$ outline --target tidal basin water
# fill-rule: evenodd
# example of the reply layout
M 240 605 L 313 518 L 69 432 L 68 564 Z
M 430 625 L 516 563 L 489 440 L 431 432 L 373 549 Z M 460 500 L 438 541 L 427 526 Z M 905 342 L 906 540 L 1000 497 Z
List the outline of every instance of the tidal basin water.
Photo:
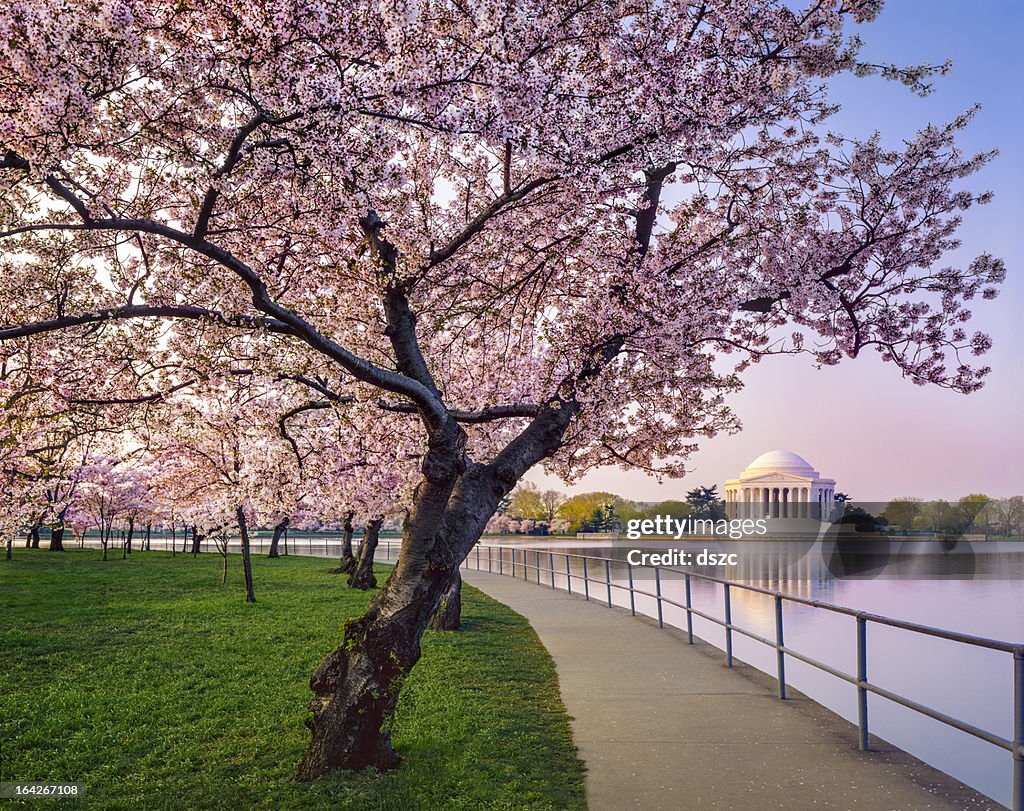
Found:
M 554 553 L 555 587 L 566 589 L 565 553 L 609 558 L 613 584 L 628 585 L 627 555 L 633 548 L 651 552 L 675 549 L 696 553 L 703 549 L 737 553 L 737 566 L 676 567 L 895 618 L 984 637 L 1024 644 L 1024 543 L 962 543 L 950 551 L 933 542 L 893 542 L 892 556 L 850 577 L 857 567 L 838 565 L 834 550 L 816 544 L 761 541 L 755 543 L 652 541 L 517 543 L 517 576 L 536 580 L 539 561 L 541 584 L 551 587 L 550 553 Z M 1012 654 L 967 645 L 868 622 L 867 639 L 867 678 L 876 685 L 1008 739 L 1012 738 L 1013 676 Z M 869 696 L 869 731 L 1005 804 L 1010 802 L 1012 759 L 1009 752 L 873 694 Z M 789 602 L 784 607 L 785 645 L 848 674 L 856 674 L 856 618 Z M 856 687 L 807 664 L 787 656 L 786 682 L 855 724 L 857 720 Z M 775 632 L 775 605 L 770 596 L 735 588 L 731 590 L 732 623 L 773 640 Z M 775 676 L 776 651 L 734 632 L 734 657 Z M 692 606 L 720 619 L 724 617 L 723 586 L 692 577 Z M 686 601 L 683 576 L 662 568 L 662 596 L 684 605 Z M 725 649 L 725 629 L 694 616 L 694 635 Z M 589 567 L 591 599 L 607 601 L 604 563 Z M 655 593 L 653 569 L 633 566 L 635 589 Z M 685 611 L 663 603 L 664 622 L 685 629 Z M 657 617 L 657 600 L 637 594 L 636 611 Z M 573 591 L 583 591 L 581 559 L 570 560 Z M 629 592 L 613 587 L 613 604 L 629 608 Z M 507 551 L 501 568 L 508 575 L 510 562 Z M 508 544 L 507 536 L 482 543 Z M 856 732 L 851 730 L 850 746 L 856 746 Z M 486 551 L 480 568 L 488 566 Z M 469 566 L 477 567 L 471 552 Z M 497 572 L 496 556 L 490 564 Z

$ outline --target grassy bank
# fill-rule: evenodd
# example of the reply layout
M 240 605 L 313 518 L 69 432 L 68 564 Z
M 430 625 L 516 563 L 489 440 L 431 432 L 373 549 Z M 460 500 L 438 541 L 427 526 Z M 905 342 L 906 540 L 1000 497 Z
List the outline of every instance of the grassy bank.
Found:
M 233 557 L 228 585 L 219 586 L 219 556 L 192 557 L 155 552 L 102 562 L 98 551 L 47 552 L 16 549 L 14 561 L 0 561 L 0 780 L 84 782 L 90 808 L 154 808 L 555 809 L 584 807 L 582 773 L 558 691 L 553 664 L 525 619 L 467 586 L 464 601 L 464 633 L 426 633 L 423 658 L 405 684 L 394 727 L 394 743 L 406 762 L 397 772 L 336 775 L 311 786 L 290 779 L 309 738 L 303 725 L 310 674 L 322 656 L 339 643 L 342 623 L 362 612 L 369 595 L 345 588 L 342 581 L 326 572 L 333 561 L 295 557 L 253 560 L 258 603 L 245 605 L 238 558 Z

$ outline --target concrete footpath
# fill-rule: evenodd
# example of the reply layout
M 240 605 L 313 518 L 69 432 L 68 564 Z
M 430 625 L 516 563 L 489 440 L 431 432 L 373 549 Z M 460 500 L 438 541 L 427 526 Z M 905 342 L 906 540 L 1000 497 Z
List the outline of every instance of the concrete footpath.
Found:
M 874 738 L 872 752 L 858 751 L 856 727 L 792 689 L 786 701 L 776 698 L 774 680 L 741 662 L 728 670 L 721 651 L 703 642 L 687 646 L 684 631 L 658 628 L 655 621 L 511 577 L 463 569 L 463 580 L 527 617 L 554 660 L 579 753 L 587 768 L 586 789 L 590 811 L 622 811 L 626 809 L 854 809 L 916 811 L 923 809 L 998 809 L 1002 806 L 896 748 Z

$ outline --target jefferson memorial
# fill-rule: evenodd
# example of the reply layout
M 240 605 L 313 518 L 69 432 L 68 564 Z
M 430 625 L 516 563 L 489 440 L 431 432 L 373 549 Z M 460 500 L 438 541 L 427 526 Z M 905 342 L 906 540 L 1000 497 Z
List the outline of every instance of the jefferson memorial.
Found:
M 725 482 L 726 512 L 733 518 L 759 518 L 774 519 L 797 518 L 820 519 L 831 514 L 834 504 L 835 480 L 823 477 L 802 457 L 790 451 L 772 450 L 759 456 L 735 479 Z

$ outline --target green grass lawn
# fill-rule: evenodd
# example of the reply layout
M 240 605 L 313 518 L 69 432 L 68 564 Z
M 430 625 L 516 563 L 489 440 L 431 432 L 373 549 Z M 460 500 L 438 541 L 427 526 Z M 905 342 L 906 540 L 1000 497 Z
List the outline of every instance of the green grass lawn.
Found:
M 17 549 L 14 561 L 0 561 L 0 781 L 69 781 L 85 783 L 87 806 L 106 808 L 157 808 L 546 809 L 584 808 L 583 778 L 550 657 L 524 618 L 471 588 L 464 589 L 463 632 L 425 634 L 422 659 L 404 685 L 394 728 L 394 745 L 405 761 L 398 771 L 334 775 L 314 785 L 291 779 L 309 738 L 302 722 L 310 696 L 307 679 L 319 660 L 340 641 L 342 622 L 361 613 L 370 594 L 347 589 L 341 579 L 327 573 L 334 561 L 308 558 L 253 559 L 257 603 L 245 605 L 239 559 L 233 555 L 228 585 L 219 585 L 220 556 L 209 554 L 197 558 L 154 551 L 102 562 L 98 550 L 54 552 Z

